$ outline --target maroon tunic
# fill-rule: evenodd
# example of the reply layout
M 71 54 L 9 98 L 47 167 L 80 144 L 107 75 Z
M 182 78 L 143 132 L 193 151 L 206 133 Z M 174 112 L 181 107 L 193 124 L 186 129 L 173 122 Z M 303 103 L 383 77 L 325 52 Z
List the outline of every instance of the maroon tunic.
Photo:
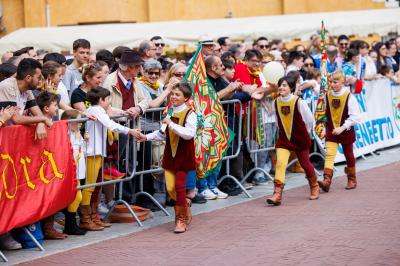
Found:
M 308 132 L 298 107 L 298 103 L 299 99 L 297 99 L 294 106 L 294 111 L 292 127 L 291 135 L 289 140 L 286 135 L 283 126 L 278 110 L 278 105 L 276 100 L 275 105 L 278 123 L 279 132 L 278 139 L 275 146 L 277 148 L 281 148 L 286 149 L 292 151 L 299 151 L 307 149 L 310 149 L 312 143 Z
M 118 88 L 119 88 L 122 95 L 123 102 L 122 106 L 122 110 L 126 110 L 130 108 L 135 106 L 134 97 L 134 90 L 133 81 L 131 84 L 130 90 L 127 89 L 118 74 L 116 74 L 117 76 Z
M 194 139 L 185 140 L 185 139 L 179 137 L 179 140 L 177 148 L 175 157 L 173 157 L 170 142 L 169 132 L 168 127 L 165 132 L 166 136 L 166 143 L 163 157 L 162 166 L 165 170 L 171 171 L 175 173 L 179 171 L 187 172 L 196 169 L 195 158 L 195 152 Z M 183 126 L 185 125 L 187 117 L 191 113 L 190 109 L 186 114 L 182 125 Z M 171 119 L 173 122 L 178 124 L 177 118 L 171 117 Z
M 355 135 L 354 126 L 353 128 L 352 126 L 350 130 L 345 130 L 339 135 L 333 135 L 332 132 L 334 129 L 334 125 L 332 119 L 330 108 L 331 108 L 329 101 L 326 96 L 326 114 L 327 118 L 326 129 L 326 141 L 328 141 L 343 144 L 351 144 L 355 142 L 356 138 L 355 139 Z M 350 92 L 344 103 L 345 104 L 340 122 L 340 125 L 343 125 L 345 121 L 349 116 L 348 111 L 348 103 L 350 95 Z

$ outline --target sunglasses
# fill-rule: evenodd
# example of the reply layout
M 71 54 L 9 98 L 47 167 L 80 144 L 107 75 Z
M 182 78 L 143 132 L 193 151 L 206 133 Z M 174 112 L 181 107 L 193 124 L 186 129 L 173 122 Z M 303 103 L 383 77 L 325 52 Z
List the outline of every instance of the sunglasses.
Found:
M 164 47 L 165 45 L 165 43 L 155 43 L 156 48 L 157 47 L 161 47 L 159 46 Z
M 270 47 L 269 45 L 259 45 L 259 48 L 262 49 L 266 49 Z
M 304 66 L 307 67 L 312 67 L 315 65 L 312 63 L 305 63 Z
M 348 43 L 339 43 L 340 46 L 348 46 Z
M 154 76 L 159 76 L 160 74 L 160 72 L 147 72 L 149 76 L 156 75 Z
M 186 73 L 175 73 L 173 74 L 176 78 L 177 77 L 183 78 L 184 77 Z

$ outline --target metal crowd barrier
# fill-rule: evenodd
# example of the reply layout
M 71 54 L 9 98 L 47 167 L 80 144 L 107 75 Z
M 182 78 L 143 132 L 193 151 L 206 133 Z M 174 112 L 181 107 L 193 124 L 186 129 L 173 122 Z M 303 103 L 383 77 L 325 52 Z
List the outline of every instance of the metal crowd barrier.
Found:
M 150 199 L 166 216 L 171 216 L 168 212 L 152 195 L 144 190 L 144 182 L 145 178 L 153 178 L 160 182 L 161 180 L 155 178 L 153 175 L 157 174 L 162 175 L 164 170 L 161 165 L 161 159 L 163 152 L 163 148 L 165 145 L 165 141 L 147 141 L 140 144 L 140 146 L 137 150 L 136 170 L 135 174 L 135 178 L 139 178 L 139 191 L 133 196 L 136 198 L 141 195 Z M 163 110 L 164 112 L 165 106 L 160 108 L 152 108 L 147 110 L 139 120 L 140 124 L 140 128 L 143 134 L 147 134 L 160 129 L 161 125 L 162 115 Z
M 226 179 L 230 179 L 234 181 L 238 186 L 246 195 L 249 199 L 252 197 L 237 178 L 231 174 L 230 164 L 231 160 L 237 158 L 240 152 L 242 145 L 242 113 L 243 115 L 242 107 L 242 103 L 238 100 L 227 100 L 221 102 L 225 110 L 225 117 L 227 124 L 228 128 L 235 134 L 234 138 L 227 152 L 222 160 L 226 163 L 226 174 L 218 179 L 218 184 L 220 184 Z M 236 110 L 239 110 L 239 114 L 237 114 Z
M 2 252 L 0 250 L 0 257 L 3 261 L 4 262 L 8 262 L 8 260 Z
M 107 154 L 108 158 L 101 157 L 101 168 L 99 172 L 97 180 L 93 183 L 87 184 L 87 177 L 85 172 L 85 184 L 81 184 L 77 189 L 81 189 L 118 184 L 119 188 L 114 203 L 104 218 L 107 219 L 117 205 L 122 203 L 126 207 L 139 226 L 144 226 L 141 222 L 130 206 L 130 204 L 123 199 L 123 182 L 129 182 L 135 177 L 136 165 L 131 163 L 131 162 L 136 160 L 136 141 L 130 141 L 128 136 L 125 137 L 121 134 L 116 134 L 112 133 L 114 145 L 113 152 L 118 156 L 110 159 L 108 151 Z M 104 166 L 110 167 L 115 163 L 115 168 L 119 171 L 126 173 L 124 178 L 112 180 L 104 180 Z M 104 134 L 103 125 L 102 128 L 101 140 L 96 139 L 96 135 L 90 136 L 95 144 L 101 141 L 101 149 L 99 152 L 97 147 L 91 152 L 94 154 L 107 150 L 106 146 L 109 141 L 109 136 L 105 136 Z M 111 118 L 122 125 L 130 128 L 134 128 L 136 122 L 127 116 L 116 116 Z M 86 132 L 87 126 L 88 118 L 84 118 L 80 119 L 76 119 L 68 120 L 70 128 L 72 123 L 85 123 L 85 126 L 81 128 Z M 88 157 L 85 157 L 85 163 L 87 167 Z M 121 146 L 125 146 L 125 151 L 121 151 Z M 77 175 L 79 176 L 79 163 L 77 166 L 78 171 Z M 126 144 L 120 145 L 122 141 L 126 141 Z M 94 125 L 94 131 L 96 131 L 96 122 Z M 93 167 L 93 168 L 97 168 L 96 162 Z M 106 138 L 106 143 L 104 142 L 104 138 Z M 104 162 L 106 158 L 108 162 Z M 115 194 L 115 187 L 114 192 Z
M 254 123 L 256 119 L 255 119 L 254 115 L 256 115 L 263 121 L 262 114 L 262 108 L 260 101 L 251 100 L 248 104 L 246 111 L 246 141 L 247 149 L 250 154 L 253 158 L 252 159 L 254 162 L 254 168 L 247 172 L 245 176 L 242 181 L 242 185 L 254 172 L 258 171 L 261 172 L 267 176 L 271 181 L 274 178 L 263 168 L 259 167 L 259 161 L 260 153 L 268 153 L 271 151 L 275 150 L 275 141 L 273 141 L 271 146 L 268 146 L 264 143 L 259 143 L 257 140 L 257 136 L 256 129 L 257 125 Z M 265 129 L 263 122 L 261 126 L 265 130 L 260 133 L 264 133 L 263 139 L 264 137 L 266 142 L 267 140 Z M 257 111 L 252 110 L 253 104 L 257 104 Z M 276 128 L 275 135 L 277 131 Z

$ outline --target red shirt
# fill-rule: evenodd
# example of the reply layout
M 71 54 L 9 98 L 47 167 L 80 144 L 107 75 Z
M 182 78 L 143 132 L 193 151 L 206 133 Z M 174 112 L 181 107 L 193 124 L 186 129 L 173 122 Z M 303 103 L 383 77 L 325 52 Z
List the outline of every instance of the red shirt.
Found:
M 261 87 L 262 85 L 261 81 L 259 77 L 260 76 L 251 75 L 251 74 L 246 64 L 244 63 L 239 63 L 234 66 L 235 73 L 233 79 L 233 81 L 237 81 L 237 80 L 244 83 L 245 84 L 250 85 L 257 84 L 258 87 Z
M 241 62 L 237 64 L 236 64 L 234 68 L 235 72 L 233 79 L 233 81 L 237 81 L 242 82 L 247 85 L 250 85 L 257 84 L 258 87 L 261 87 L 262 85 L 261 81 L 258 75 L 251 75 L 250 71 L 248 67 L 245 63 Z M 243 120 L 247 116 L 246 111 L 248 103 L 243 103 L 242 106 L 242 111 L 243 117 L 242 115 Z M 240 110 L 240 109 L 237 106 L 236 111 L 238 115 Z

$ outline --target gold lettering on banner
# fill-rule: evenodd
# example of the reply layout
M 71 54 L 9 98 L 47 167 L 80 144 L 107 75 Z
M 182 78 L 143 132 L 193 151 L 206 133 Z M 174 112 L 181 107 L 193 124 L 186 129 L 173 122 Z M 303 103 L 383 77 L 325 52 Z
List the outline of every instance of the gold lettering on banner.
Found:
M 1 154 L 1 158 L 8 161 L 4 168 L 2 172 L 2 179 L 4 187 L 5 194 L 6 198 L 11 199 L 13 199 L 16 195 L 18 188 L 18 176 L 15 167 L 13 159 L 11 158 L 9 154 Z M 6 172 L 10 164 L 11 164 L 13 169 L 15 181 L 15 189 L 14 194 L 11 195 L 8 190 L 8 188 L 6 180 Z M 0 191 L 0 200 L 1 198 L 1 193 Z
M 63 178 L 63 174 L 59 172 L 54 159 L 53 157 L 53 153 L 50 152 L 44 149 L 43 154 L 49 159 L 45 161 L 44 160 L 39 170 L 39 176 L 42 181 L 44 184 L 48 184 L 53 180 L 56 178 L 62 179 Z M 44 172 L 44 168 L 46 164 L 46 163 L 50 162 L 51 167 L 53 171 L 54 175 L 51 179 L 47 179 L 45 176 Z
M 31 159 L 29 157 L 25 156 L 20 159 L 20 163 L 22 164 L 23 168 L 23 170 L 27 184 L 30 189 L 34 190 L 36 186 L 37 185 L 31 182 L 29 174 L 27 168 L 27 164 L 31 163 Z

